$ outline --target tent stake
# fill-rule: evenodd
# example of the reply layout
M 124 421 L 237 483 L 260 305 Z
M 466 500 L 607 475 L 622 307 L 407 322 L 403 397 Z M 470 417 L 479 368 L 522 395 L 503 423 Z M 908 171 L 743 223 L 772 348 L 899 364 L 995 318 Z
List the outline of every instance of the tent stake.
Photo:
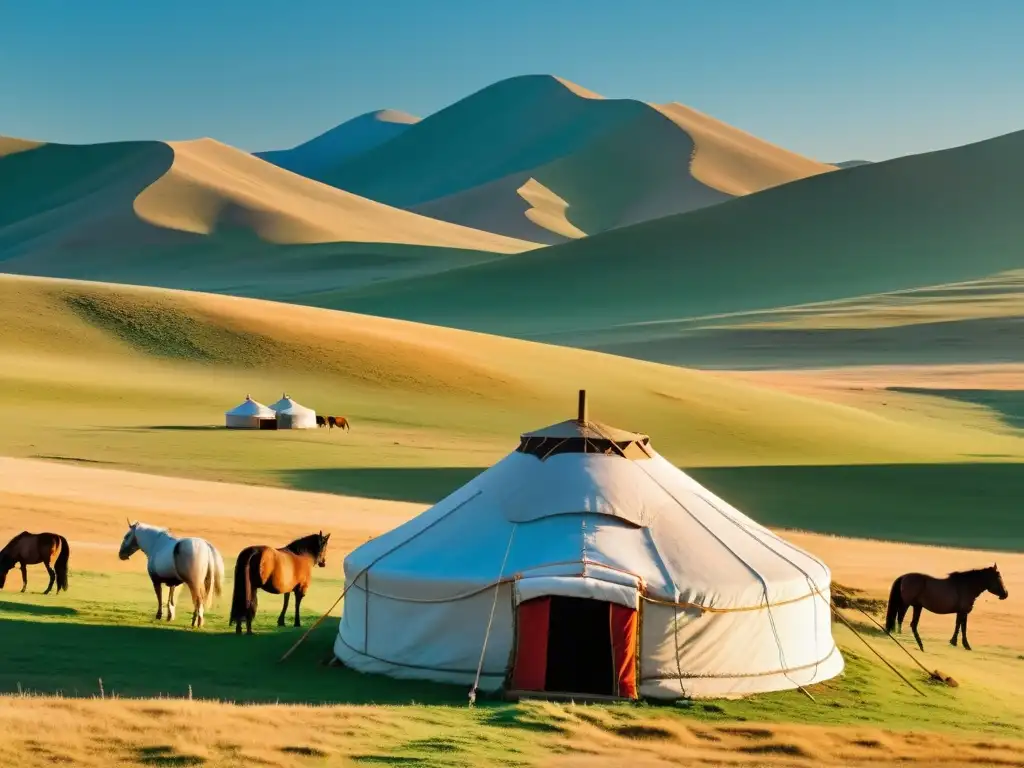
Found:
M 855 606 L 853 607 L 866 617 L 887 636 L 909 657 L 913 660 L 915 664 L 925 672 L 930 678 L 945 681 L 941 676 L 934 671 L 930 670 L 907 648 L 894 636 L 886 630 L 884 626 L 862 608 Z M 846 597 L 852 600 L 852 596 L 843 588 L 839 586 L 838 591 Z M 834 590 L 837 586 L 832 584 Z
M 830 607 L 833 614 L 863 642 L 875 655 L 910 687 L 921 696 L 926 695 L 918 688 L 875 649 L 871 645 L 853 626 L 838 610 L 835 606 L 830 603 Z

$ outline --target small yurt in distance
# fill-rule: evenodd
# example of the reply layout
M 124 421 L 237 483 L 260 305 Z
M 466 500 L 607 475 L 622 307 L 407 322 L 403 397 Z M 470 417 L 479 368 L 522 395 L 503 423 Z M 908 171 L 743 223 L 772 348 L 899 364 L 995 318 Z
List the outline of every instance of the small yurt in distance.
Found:
M 333 652 L 344 665 L 366 672 L 470 685 L 481 690 L 628 698 L 732 697 L 805 686 L 839 675 L 845 663 L 832 637 L 829 606 L 830 571 L 823 562 L 756 523 L 660 456 L 646 435 L 619 430 L 588 420 L 582 391 L 578 418 L 523 435 L 517 450 L 420 515 L 354 550 L 345 560 L 346 601 Z
M 230 429 L 276 429 L 276 413 L 266 406 L 254 400 L 247 394 L 245 399 L 241 404 L 225 413 L 225 426 Z
M 315 429 L 317 425 L 315 411 L 299 404 L 284 393 L 280 399 L 269 407 L 276 412 L 278 429 Z

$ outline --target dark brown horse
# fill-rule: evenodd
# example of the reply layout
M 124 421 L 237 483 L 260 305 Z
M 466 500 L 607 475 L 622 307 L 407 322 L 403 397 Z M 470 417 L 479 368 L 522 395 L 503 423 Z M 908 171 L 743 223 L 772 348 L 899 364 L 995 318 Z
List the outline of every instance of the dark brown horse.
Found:
M 317 414 L 315 417 L 316 423 L 318 428 L 327 427 L 327 421 L 323 415 Z
M 326 552 L 330 535 L 320 531 L 292 542 L 283 548 L 276 549 L 263 545 L 250 546 L 240 552 L 236 561 L 233 594 L 229 624 L 236 624 L 236 634 L 241 634 L 243 620 L 246 624 L 246 634 L 252 634 L 251 626 L 257 610 L 257 593 L 259 589 L 284 596 L 282 611 L 278 619 L 278 626 L 284 626 L 290 594 L 295 593 L 295 628 L 300 626 L 300 605 L 311 583 L 313 566 L 326 567 Z
M 950 644 L 956 647 L 958 633 L 962 634 L 963 648 L 971 650 L 967 637 L 967 618 L 981 592 L 989 591 L 1003 601 L 1009 596 L 995 563 L 992 567 L 967 571 L 950 573 L 947 578 L 941 579 L 918 573 L 904 574 L 896 579 L 891 587 L 886 619 L 886 631 L 891 635 L 897 624 L 901 633 L 904 618 L 908 609 L 913 608 L 911 628 L 920 649 L 924 650 L 918 630 L 918 625 L 923 608 L 937 614 L 956 614 L 956 624 Z
M 16 565 L 20 565 L 23 584 L 21 592 L 25 592 L 27 588 L 27 565 L 43 563 L 51 580 L 43 594 L 49 594 L 56 582 L 58 592 L 68 590 L 68 565 L 70 550 L 67 540 L 63 536 L 47 532 L 36 534 L 25 531 L 15 536 L 0 552 L 0 590 L 5 586 L 7 574 Z
M 350 423 L 344 416 L 328 416 L 327 419 L 330 429 L 336 427 L 350 432 Z

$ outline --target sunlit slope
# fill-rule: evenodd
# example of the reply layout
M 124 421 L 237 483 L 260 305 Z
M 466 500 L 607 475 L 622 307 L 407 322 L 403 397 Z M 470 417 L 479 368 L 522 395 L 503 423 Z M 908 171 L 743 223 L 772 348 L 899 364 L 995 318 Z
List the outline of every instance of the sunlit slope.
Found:
M 275 467 L 296 472 L 319 466 L 376 466 L 413 461 L 449 466 L 483 466 L 504 453 L 519 431 L 571 416 L 577 387 L 587 387 L 599 418 L 624 427 L 648 428 L 664 453 L 683 464 L 805 463 L 966 460 L 977 455 L 1024 456 L 1024 441 L 1001 430 L 993 419 L 959 420 L 909 408 L 884 413 L 794 396 L 709 374 L 584 351 L 292 305 L 212 295 L 29 278 L 0 278 L 0 396 L 12 412 L 0 449 L 12 455 L 63 454 L 168 472 L 222 470 L 246 476 Z M 324 447 L 315 434 L 296 435 L 287 456 L 260 442 L 232 442 L 201 429 L 163 432 L 156 426 L 220 424 L 222 413 L 249 392 L 267 401 L 284 389 L 322 412 L 341 411 L 361 425 L 349 446 Z
M 621 324 L 668 321 L 700 316 L 779 307 L 975 279 L 1024 266 L 1024 218 L 1020 214 L 1020 200 L 1024 198 L 1024 132 L 1020 132 L 958 148 L 823 174 L 699 211 L 655 220 L 505 261 L 356 292 L 321 297 L 325 304 L 359 311 L 513 335 L 544 335 L 612 328 Z M 544 310 L 523 312 L 527 306 Z
M 419 118 L 397 110 L 385 109 L 364 114 L 343 123 L 293 148 L 255 153 L 257 157 L 291 171 L 305 175 L 313 175 L 342 161 L 366 151 L 395 137 L 417 122 Z
M 795 155 L 678 105 L 654 106 L 633 100 L 608 99 L 554 76 L 532 75 L 500 81 L 419 122 L 385 144 L 318 174 L 317 178 L 360 195 L 466 225 L 548 242 L 599 232 L 661 216 L 712 205 L 732 197 L 830 170 L 834 167 Z M 518 193 L 528 181 L 546 188 L 555 205 L 537 207 Z

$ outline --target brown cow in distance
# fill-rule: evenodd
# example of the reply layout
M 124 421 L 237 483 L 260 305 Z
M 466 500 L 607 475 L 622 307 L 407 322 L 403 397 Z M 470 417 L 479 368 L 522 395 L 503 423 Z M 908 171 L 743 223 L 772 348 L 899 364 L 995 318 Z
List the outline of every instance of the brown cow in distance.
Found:
M 347 419 L 342 416 L 328 416 L 327 420 L 329 427 L 333 429 L 335 427 L 349 431 L 350 431 L 350 425 Z

